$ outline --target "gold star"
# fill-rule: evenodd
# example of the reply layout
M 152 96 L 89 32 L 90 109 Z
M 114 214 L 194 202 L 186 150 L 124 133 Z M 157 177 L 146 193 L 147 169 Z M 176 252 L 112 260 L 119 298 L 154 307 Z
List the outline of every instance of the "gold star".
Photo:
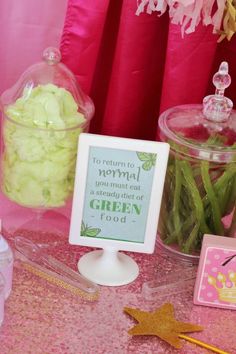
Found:
M 124 311 L 137 320 L 139 323 L 129 330 L 128 333 L 132 335 L 155 335 L 167 342 L 171 345 L 176 348 L 181 348 L 182 344 L 179 338 L 180 333 L 185 333 L 198 331 L 202 331 L 204 328 L 194 324 L 177 321 L 174 317 L 174 309 L 172 303 L 166 303 L 154 312 L 147 312 L 136 309 L 125 307 Z

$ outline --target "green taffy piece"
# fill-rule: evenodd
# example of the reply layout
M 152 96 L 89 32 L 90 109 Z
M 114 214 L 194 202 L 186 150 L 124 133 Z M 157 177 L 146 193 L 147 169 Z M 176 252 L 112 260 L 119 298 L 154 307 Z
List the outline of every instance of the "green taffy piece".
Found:
M 5 113 L 11 120 L 5 120 L 4 128 L 4 141 L 5 147 L 3 159 L 3 180 L 2 185 L 4 193 L 12 200 L 22 205 L 36 207 L 56 207 L 64 205 L 68 197 L 73 190 L 75 164 L 77 152 L 77 142 L 79 134 L 84 130 L 80 128 L 85 121 L 84 116 L 78 112 L 78 106 L 71 94 L 63 88 L 50 84 L 46 85 L 40 85 L 32 89 L 26 89 L 21 97 L 13 104 L 7 107 Z M 13 123 L 12 121 L 16 121 L 19 125 Z M 71 129 L 64 130 L 66 127 Z

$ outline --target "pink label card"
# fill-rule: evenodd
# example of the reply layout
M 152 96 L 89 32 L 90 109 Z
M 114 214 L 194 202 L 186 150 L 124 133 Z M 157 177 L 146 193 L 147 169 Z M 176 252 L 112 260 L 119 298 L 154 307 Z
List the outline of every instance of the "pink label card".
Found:
M 197 277 L 194 292 L 194 304 L 208 306 L 230 309 L 236 310 L 236 238 L 231 238 L 212 235 L 204 235 Z

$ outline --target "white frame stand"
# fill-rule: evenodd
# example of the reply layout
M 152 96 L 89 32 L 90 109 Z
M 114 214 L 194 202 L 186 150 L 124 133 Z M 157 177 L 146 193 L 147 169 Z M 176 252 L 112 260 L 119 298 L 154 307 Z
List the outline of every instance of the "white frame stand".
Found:
M 118 250 L 114 248 L 107 247 L 102 250 L 98 250 L 90 252 L 81 257 L 78 263 L 78 268 L 81 274 L 90 280 L 100 285 L 112 286 L 116 286 L 125 285 L 130 283 L 136 279 L 139 273 L 139 268 L 136 262 L 130 257 L 122 253 L 118 252 Z
M 125 251 L 147 253 L 153 253 L 155 245 L 158 220 L 164 183 L 169 151 L 169 144 L 161 142 L 140 140 L 81 133 L 79 139 L 74 192 L 71 219 L 69 240 L 70 244 L 103 249 L 90 252 L 81 257 L 78 263 L 78 268 L 81 274 L 92 281 L 100 285 L 117 286 L 128 284 L 135 280 L 139 273 L 139 268 L 135 261 L 129 256 L 118 251 Z M 138 153 L 155 156 L 156 162 L 152 162 L 153 173 L 151 190 L 148 188 L 147 202 L 140 217 L 144 217 L 143 224 L 145 227 L 138 239 L 122 235 L 122 231 L 118 229 L 116 235 L 109 235 L 110 231 L 98 236 L 90 235 L 81 235 L 81 226 L 83 222 L 83 217 L 86 197 L 89 195 L 91 188 L 95 188 L 95 193 L 97 187 L 89 185 L 90 162 L 92 162 L 91 147 L 93 151 L 98 151 L 102 148 L 107 150 L 105 161 L 113 157 L 114 149 L 119 151 L 123 154 L 127 152 L 134 152 L 129 162 L 139 167 L 139 173 L 150 170 L 148 168 L 144 168 L 145 158 L 139 158 Z M 134 237 L 135 229 L 130 220 L 126 228 L 130 227 L 129 233 Z M 146 189 L 144 176 L 143 175 L 141 192 L 142 200 Z M 90 225 L 95 231 L 101 229 L 103 225 L 94 223 Z M 106 177 L 100 176 L 98 172 L 98 166 L 96 172 L 92 177 L 101 179 Z M 119 211 L 113 213 L 118 219 L 121 215 Z M 114 201 L 113 197 L 106 197 L 106 200 Z M 94 222 L 99 214 L 94 214 Z M 110 167 L 105 164 L 105 170 Z

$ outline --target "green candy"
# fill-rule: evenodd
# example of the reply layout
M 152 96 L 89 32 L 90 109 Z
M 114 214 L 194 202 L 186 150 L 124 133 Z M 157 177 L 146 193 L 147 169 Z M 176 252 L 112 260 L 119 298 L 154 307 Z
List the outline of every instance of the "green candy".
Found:
M 3 191 L 10 199 L 22 205 L 32 207 L 59 207 L 64 205 L 71 194 L 73 190 L 74 178 L 74 173 L 77 151 L 77 142 L 79 134 L 84 130 L 80 127 L 85 121 L 84 115 L 78 112 L 78 105 L 69 91 L 52 84 L 40 85 L 34 88 L 25 88 L 23 95 L 5 109 L 5 114 L 9 118 L 5 120 L 3 131 L 5 148 L 3 158 Z

